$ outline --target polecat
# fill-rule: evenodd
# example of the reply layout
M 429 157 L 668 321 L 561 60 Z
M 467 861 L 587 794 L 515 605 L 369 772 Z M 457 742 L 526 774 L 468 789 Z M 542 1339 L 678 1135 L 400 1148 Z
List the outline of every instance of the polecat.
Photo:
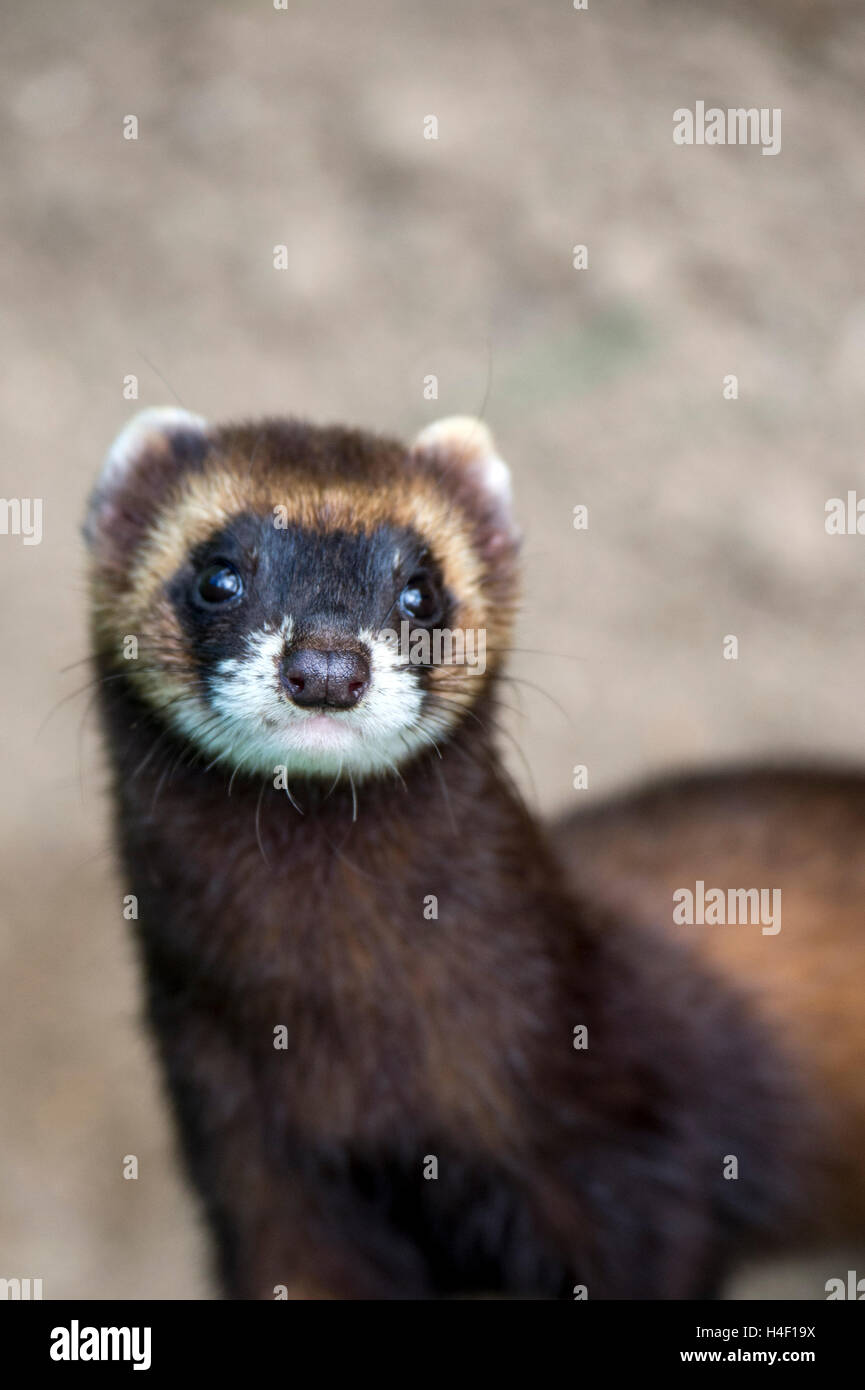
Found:
M 213 429 L 185 411 L 145 412 L 112 446 L 85 522 L 92 567 L 93 632 L 126 878 L 136 898 L 148 1006 L 191 1175 L 214 1235 L 223 1290 L 230 1297 L 422 1298 L 479 1294 L 545 1297 L 688 1298 L 714 1295 L 733 1260 L 804 1231 L 804 1214 L 820 1194 L 823 1118 L 791 1059 L 740 994 L 665 936 L 574 893 L 552 846 L 505 777 L 495 748 L 496 682 L 513 620 L 517 546 L 506 470 L 482 424 L 454 419 L 425 430 L 412 448 L 361 432 L 278 421 Z M 392 637 L 405 623 L 414 642 L 437 631 L 485 633 L 485 669 L 413 657 Z

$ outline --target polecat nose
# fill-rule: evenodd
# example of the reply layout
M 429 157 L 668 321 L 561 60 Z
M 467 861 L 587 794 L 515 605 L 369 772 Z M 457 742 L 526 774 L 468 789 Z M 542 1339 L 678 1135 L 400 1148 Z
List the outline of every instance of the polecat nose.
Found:
M 350 651 L 325 651 L 309 648 L 290 653 L 282 663 L 281 672 L 282 682 L 293 702 L 302 707 L 324 706 L 341 709 L 349 708 L 358 703 L 368 686 L 370 677 L 369 663 L 363 654 Z

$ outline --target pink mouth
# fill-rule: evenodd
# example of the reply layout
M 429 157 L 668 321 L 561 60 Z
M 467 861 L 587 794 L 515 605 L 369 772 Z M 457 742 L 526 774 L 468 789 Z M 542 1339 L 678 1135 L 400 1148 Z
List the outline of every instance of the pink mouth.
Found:
M 354 731 L 334 715 L 324 713 L 306 716 L 302 721 L 293 726 L 292 732 L 296 734 L 302 743 L 310 747 L 330 749 L 344 747 L 354 738 Z

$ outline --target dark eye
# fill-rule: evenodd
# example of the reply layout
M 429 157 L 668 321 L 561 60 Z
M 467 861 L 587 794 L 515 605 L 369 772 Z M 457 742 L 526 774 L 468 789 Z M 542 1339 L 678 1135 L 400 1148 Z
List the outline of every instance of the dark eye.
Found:
M 426 624 L 434 622 L 441 614 L 441 600 L 437 587 L 429 575 L 421 573 L 413 576 L 401 592 L 398 602 L 400 610 L 405 617 Z
M 203 570 L 197 579 L 197 595 L 207 605 L 223 603 L 240 595 L 243 587 L 240 575 L 233 565 L 223 562 L 215 562 Z

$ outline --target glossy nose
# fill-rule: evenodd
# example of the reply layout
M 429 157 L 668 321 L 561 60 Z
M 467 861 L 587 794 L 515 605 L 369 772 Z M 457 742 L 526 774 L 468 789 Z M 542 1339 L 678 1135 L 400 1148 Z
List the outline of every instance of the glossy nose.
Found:
M 281 670 L 282 682 L 294 704 L 303 707 L 328 707 L 338 709 L 346 709 L 358 704 L 369 684 L 370 674 L 368 661 L 361 653 L 349 651 L 325 651 L 309 648 L 290 653 L 283 662 Z

